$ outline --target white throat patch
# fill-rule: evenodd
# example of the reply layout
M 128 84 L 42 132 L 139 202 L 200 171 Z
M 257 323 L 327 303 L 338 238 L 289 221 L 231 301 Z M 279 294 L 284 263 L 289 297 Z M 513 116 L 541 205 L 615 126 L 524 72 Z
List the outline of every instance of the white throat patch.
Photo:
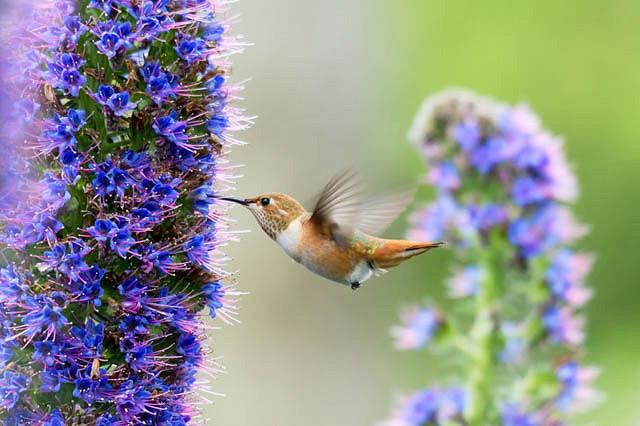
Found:
M 294 255 L 297 250 L 301 237 L 302 230 L 302 226 L 300 218 L 296 218 L 298 219 L 293 220 L 286 229 L 278 234 L 276 238 L 276 241 L 284 250 L 290 257 L 294 257 Z

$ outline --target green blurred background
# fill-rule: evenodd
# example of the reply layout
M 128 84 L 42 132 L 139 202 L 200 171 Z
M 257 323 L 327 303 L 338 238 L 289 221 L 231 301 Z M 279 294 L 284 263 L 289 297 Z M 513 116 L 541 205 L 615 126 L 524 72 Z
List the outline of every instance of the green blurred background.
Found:
M 259 118 L 255 127 L 242 136 L 251 144 L 234 152 L 234 161 L 245 165 L 238 196 L 278 190 L 308 201 L 338 168 L 352 164 L 365 169 L 375 183 L 417 182 L 425 168 L 405 136 L 414 114 L 425 95 L 452 86 L 466 87 L 511 103 L 526 100 L 541 117 L 546 127 L 566 138 L 568 154 L 581 180 L 582 195 L 576 209 L 581 219 L 592 225 L 592 233 L 581 245 L 599 255 L 590 281 L 597 293 L 589 308 L 587 361 L 603 368 L 599 385 L 607 399 L 592 412 L 575 418 L 571 425 L 640 425 L 640 282 L 637 271 L 640 230 L 640 2 L 633 0 L 498 1 L 420 0 L 244 0 L 231 8 L 243 16 L 236 30 L 256 45 L 235 59 L 235 80 L 253 77 L 247 85 L 245 106 Z M 386 416 L 395 392 L 409 391 L 427 383 L 448 383 L 449 374 L 443 374 L 438 355 L 398 353 L 392 349 L 388 328 L 397 321 L 397 309 L 404 304 L 424 300 L 442 301 L 449 254 L 444 250 L 415 260 L 354 292 L 311 275 L 287 258 L 258 228 L 245 210 L 233 209 L 239 228 L 253 231 L 228 250 L 235 259 L 230 268 L 241 270 L 240 286 L 251 293 L 242 300 L 242 325 L 215 331 L 214 347 L 230 373 L 218 379 L 217 390 L 228 395 L 206 409 L 207 424 L 288 426 L 371 425 Z M 404 217 L 387 233 L 398 237 L 406 231 Z M 422 190 L 421 199 L 429 199 L 429 190 Z

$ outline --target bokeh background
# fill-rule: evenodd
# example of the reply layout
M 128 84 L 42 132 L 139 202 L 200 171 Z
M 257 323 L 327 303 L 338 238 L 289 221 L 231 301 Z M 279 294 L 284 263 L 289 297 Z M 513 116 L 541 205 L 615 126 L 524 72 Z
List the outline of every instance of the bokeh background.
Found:
M 234 161 L 245 165 L 238 196 L 278 190 L 308 201 L 335 171 L 348 164 L 360 167 L 378 184 L 415 182 L 424 174 L 424 166 L 404 135 L 423 96 L 451 86 L 466 87 L 512 103 L 525 100 L 540 114 L 546 127 L 566 138 L 568 154 L 580 178 L 583 193 L 576 207 L 579 217 L 593 226 L 582 246 L 598 253 L 598 262 L 590 280 L 597 293 L 589 308 L 587 361 L 603 368 L 599 385 L 608 397 L 598 408 L 573 420 L 576 425 L 640 425 L 640 280 L 638 276 L 640 225 L 640 2 L 633 0 L 543 0 L 529 1 L 395 0 L 242 0 L 231 8 L 242 15 L 242 22 L 234 29 L 255 44 L 244 55 L 235 57 L 235 80 L 251 77 L 245 93 L 248 111 L 259 116 L 255 127 L 242 136 L 251 144 L 234 152 Z M 449 255 L 443 250 L 417 259 L 354 292 L 311 275 L 287 258 L 257 227 L 247 212 L 238 208 L 232 211 L 240 229 L 253 230 L 229 250 L 243 290 L 252 293 L 242 300 L 242 325 L 217 331 L 214 345 L 229 373 L 218 380 L 217 389 L 227 395 L 205 409 L 211 424 L 288 426 L 369 425 L 386 416 L 395 392 L 409 391 L 429 382 L 448 383 L 436 355 L 394 352 L 388 332 L 402 304 L 424 300 L 442 300 Z M 397 237 L 407 231 L 402 217 L 387 233 Z M 432 195 L 425 189 L 418 194 L 424 201 Z

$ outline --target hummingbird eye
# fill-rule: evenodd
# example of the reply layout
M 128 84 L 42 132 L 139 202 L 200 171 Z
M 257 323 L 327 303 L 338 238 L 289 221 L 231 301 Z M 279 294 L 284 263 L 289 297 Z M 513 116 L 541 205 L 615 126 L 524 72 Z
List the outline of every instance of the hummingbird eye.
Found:
M 265 197 L 260 200 L 260 202 L 262 206 L 266 206 L 270 204 L 270 199 Z

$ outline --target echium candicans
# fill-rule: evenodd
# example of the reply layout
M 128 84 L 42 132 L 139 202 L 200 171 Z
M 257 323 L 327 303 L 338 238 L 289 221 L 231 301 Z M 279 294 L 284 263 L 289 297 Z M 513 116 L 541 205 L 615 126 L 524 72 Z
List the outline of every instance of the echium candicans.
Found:
M 427 388 L 401 400 L 386 426 L 419 426 L 440 424 L 526 426 L 558 425 L 566 421 L 568 412 L 586 408 L 599 396 L 592 386 L 598 370 L 579 364 L 584 337 L 581 310 L 592 294 L 584 282 L 592 263 L 592 256 L 575 250 L 572 245 L 586 232 L 586 227 L 577 223 L 568 207 L 577 195 L 577 182 L 565 158 L 562 142 L 541 127 L 539 120 L 526 105 L 511 107 L 466 91 L 453 90 L 427 99 L 415 121 L 410 137 L 423 155 L 428 166 L 427 183 L 435 188 L 436 199 L 412 216 L 412 232 L 414 240 L 448 240 L 456 263 L 449 281 L 449 294 L 458 306 L 454 313 L 445 313 L 432 307 L 416 307 L 403 317 L 404 325 L 392 329 L 397 348 L 417 350 L 435 344 L 460 356 L 458 377 L 466 378 L 453 386 Z
M 240 143 L 230 135 L 251 123 L 234 104 L 239 88 L 228 82 L 229 55 L 242 50 L 242 41 L 229 35 L 224 12 L 225 0 L 63 0 L 35 3 L 32 16 L 23 10 L 11 24 L 15 31 L 4 41 L 1 75 L 2 152 L 0 178 L 0 418 L 5 424 L 54 425 L 178 425 L 202 421 L 197 408 L 208 389 L 198 387 L 197 372 L 214 373 L 219 370 L 205 347 L 203 317 L 207 313 L 226 322 L 235 323 L 237 294 L 223 269 L 226 258 L 220 250 L 230 238 L 224 207 L 217 204 L 215 194 L 229 190 L 234 177 L 225 157 L 230 148 Z

